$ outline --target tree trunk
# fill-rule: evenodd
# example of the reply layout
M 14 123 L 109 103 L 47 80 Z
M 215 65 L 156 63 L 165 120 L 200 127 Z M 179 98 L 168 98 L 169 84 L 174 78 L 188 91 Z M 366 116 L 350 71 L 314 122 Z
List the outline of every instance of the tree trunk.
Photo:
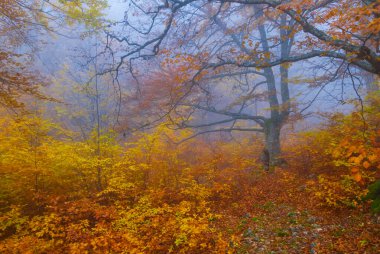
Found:
M 264 163 L 265 165 L 265 169 L 268 170 L 274 166 L 280 165 L 282 161 L 279 157 L 281 152 L 280 141 L 280 137 L 281 125 L 279 121 L 276 121 L 270 120 L 266 123 L 265 130 L 265 144 L 264 155 L 263 155 L 265 159 Z
M 378 91 L 379 89 L 376 75 L 364 72 L 364 76 L 363 74 L 365 84 L 366 86 L 367 93 L 372 93 Z

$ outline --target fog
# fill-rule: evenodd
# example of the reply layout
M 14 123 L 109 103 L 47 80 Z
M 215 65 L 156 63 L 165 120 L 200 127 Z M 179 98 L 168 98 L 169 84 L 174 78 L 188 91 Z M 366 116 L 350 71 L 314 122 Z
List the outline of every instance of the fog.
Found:
M 35 58 L 35 66 L 49 81 L 47 92 L 53 97 L 57 97 L 62 102 L 51 106 L 64 109 L 74 115 L 68 116 L 71 128 L 88 132 L 94 127 L 95 101 L 92 91 L 95 80 L 99 83 L 99 100 L 101 107 L 100 111 L 103 129 L 112 128 L 123 134 L 133 130 L 144 130 L 143 126 L 156 123 L 167 113 L 168 107 L 164 107 L 160 110 L 151 110 L 143 116 L 136 107 L 144 100 L 144 94 L 138 94 L 145 81 L 150 81 L 152 74 L 162 71 L 161 56 L 137 59 L 140 52 L 133 53 L 131 57 L 136 63 L 123 59 L 124 63 L 119 70 L 115 71 L 116 66 L 119 65 L 122 57 L 135 49 L 131 46 L 125 46 L 123 41 L 110 41 L 110 35 L 121 38 L 130 38 L 130 42 L 141 43 L 151 35 L 140 36 L 134 29 L 146 29 L 150 21 L 149 15 L 145 15 L 128 1 L 112 0 L 102 18 L 108 25 L 105 32 L 101 30 L 88 34 L 89 28 L 81 24 L 65 24 L 55 29 L 54 33 L 44 33 L 39 37 L 44 43 Z M 289 88 L 292 104 L 297 105 L 293 113 L 301 113 L 304 117 L 296 126 L 293 131 L 314 128 L 325 120 L 319 116 L 326 112 L 350 112 L 353 108 L 349 101 L 359 99 L 348 78 L 338 79 L 316 85 L 310 84 L 323 75 L 332 75 L 339 61 L 326 64 L 326 58 L 314 58 L 305 61 L 292 64 L 289 69 Z M 177 40 L 188 40 L 189 44 L 183 44 L 180 49 L 189 54 L 198 54 L 197 43 L 207 50 L 220 41 L 224 29 L 231 30 L 245 20 L 237 16 L 223 20 L 223 26 L 214 25 L 211 31 L 206 31 L 205 39 L 199 36 L 207 21 L 192 24 L 192 20 L 196 15 L 192 14 L 188 20 L 193 27 L 184 28 L 198 36 L 199 40 L 195 37 L 186 39 L 178 32 L 185 24 L 180 24 L 171 31 L 170 36 L 162 42 L 162 48 L 169 49 L 174 46 L 172 56 L 176 55 L 178 51 Z M 236 102 L 256 83 L 263 81 L 261 75 L 248 74 L 222 78 L 205 79 L 202 83 L 209 88 L 213 98 L 207 103 L 218 109 L 228 108 L 234 111 L 238 110 Z M 265 99 L 266 87 L 261 85 L 256 91 L 258 96 L 240 111 L 246 114 L 262 115 L 266 117 L 270 116 L 270 107 Z M 195 125 L 220 121 L 224 119 L 222 115 L 200 110 L 193 115 Z M 152 29 L 152 35 L 162 32 L 165 17 L 159 17 Z M 280 92 L 280 72 L 278 67 L 272 67 L 276 79 L 276 88 Z M 240 40 L 242 36 L 241 32 L 235 34 L 230 31 L 223 39 Z M 75 116 L 74 112 L 78 112 L 85 109 L 90 116 Z M 363 97 L 366 91 L 363 84 L 358 89 Z M 254 122 L 243 122 L 243 126 L 255 126 Z M 151 55 L 151 49 L 145 48 L 143 54 Z M 258 30 L 253 31 L 252 39 L 259 36 Z M 277 31 L 273 30 L 267 36 L 275 36 Z M 194 5 L 182 14 L 188 15 Z M 198 12 L 199 16 L 210 15 L 205 12 Z M 224 128 L 229 126 L 224 124 L 215 127 Z M 215 128 L 206 126 L 206 131 Z M 160 90 L 159 83 L 154 89 Z M 200 100 L 208 100 L 207 96 Z M 275 54 L 279 54 L 278 47 Z M 169 98 L 160 98 L 164 101 Z M 253 12 L 249 10 L 243 13 Z M 327 65 L 322 68 L 317 67 Z

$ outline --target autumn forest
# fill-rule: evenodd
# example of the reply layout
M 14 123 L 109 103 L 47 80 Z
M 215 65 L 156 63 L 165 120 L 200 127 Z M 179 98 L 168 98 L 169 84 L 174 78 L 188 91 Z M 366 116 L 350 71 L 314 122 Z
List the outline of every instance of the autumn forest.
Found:
M 0 253 L 197 253 L 250 253 L 311 253 L 380 253 L 380 1 L 373 0 L 0 0 Z

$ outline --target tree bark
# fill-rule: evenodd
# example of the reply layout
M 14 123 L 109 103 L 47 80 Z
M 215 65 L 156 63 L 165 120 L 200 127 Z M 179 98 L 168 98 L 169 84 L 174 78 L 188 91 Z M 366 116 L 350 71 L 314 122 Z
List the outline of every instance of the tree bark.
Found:
M 280 165 L 282 162 L 280 157 L 281 151 L 280 137 L 281 127 L 281 122 L 277 120 L 269 119 L 265 125 L 265 131 L 264 129 L 265 139 L 265 146 L 263 154 L 264 162 L 265 169 L 268 170 L 274 166 Z

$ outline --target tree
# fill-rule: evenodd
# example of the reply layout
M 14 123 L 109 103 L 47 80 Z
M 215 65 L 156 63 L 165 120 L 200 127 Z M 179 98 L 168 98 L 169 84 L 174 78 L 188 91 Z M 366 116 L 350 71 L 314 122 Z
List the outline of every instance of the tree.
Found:
M 128 51 L 120 57 L 122 62 L 131 56 L 135 56 L 143 50 L 147 50 L 139 57 L 146 57 L 157 53 L 165 38 L 183 17 L 184 12 L 197 12 L 199 8 L 212 8 L 220 10 L 224 8 L 245 8 L 251 6 L 262 6 L 269 12 L 273 12 L 273 16 L 284 14 L 293 19 L 302 30 L 302 34 L 297 39 L 297 43 L 310 51 L 295 55 L 291 55 L 285 58 L 272 58 L 260 64 L 250 59 L 239 64 L 244 66 L 261 67 L 279 65 L 286 62 L 295 62 L 316 57 L 328 57 L 343 60 L 369 72 L 379 74 L 379 63 L 377 57 L 377 50 L 379 26 L 379 6 L 375 0 L 359 0 L 351 1 L 331 0 L 321 1 L 299 0 L 286 1 L 272 0 L 234 0 L 212 1 L 188 0 L 180 1 L 172 0 L 164 1 L 160 4 L 143 4 L 138 1 L 130 0 L 131 5 L 137 7 L 141 14 L 146 14 L 150 19 L 144 22 L 142 30 L 136 30 L 144 35 L 153 35 L 141 43 L 134 42 L 127 36 L 118 36 L 114 34 L 107 34 L 112 38 L 128 44 Z M 130 19 L 126 21 L 127 26 L 134 28 Z M 326 28 L 320 29 L 319 25 L 323 23 Z
M 24 104 L 18 101 L 19 97 L 25 95 L 30 95 L 42 99 L 49 99 L 39 91 L 40 87 L 48 84 L 47 78 L 43 76 L 34 62 L 37 53 L 40 49 L 42 40 L 50 37 L 52 33 L 56 35 L 63 36 L 62 31 L 62 24 L 65 20 L 69 23 L 76 21 L 82 22 L 90 27 L 95 28 L 100 24 L 99 20 L 106 5 L 106 1 L 96 0 L 66 1 L 65 0 L 53 1 L 39 0 L 35 1 L 23 0 L 5 0 L 0 3 L 0 40 L 1 44 L 0 49 L 0 105 L 10 107 L 22 107 Z
M 0 2 L 0 38 L 1 42 L 0 51 L 0 67 L 1 71 L 0 78 L 0 104 L 5 106 L 17 107 L 23 105 L 17 102 L 16 98 L 23 94 L 32 94 L 42 98 L 42 95 L 38 93 L 37 88 L 42 83 L 38 75 L 33 74 L 29 67 L 31 60 L 30 54 L 24 53 L 15 53 L 17 48 L 28 43 L 27 39 L 27 35 L 31 28 L 30 24 L 33 20 L 30 14 L 23 8 L 22 4 L 17 1 L 8 0 Z
M 204 75 L 202 79 L 196 81 L 199 71 L 205 67 L 201 64 L 192 80 L 196 85 L 202 87 L 196 94 L 203 93 L 205 99 L 198 100 L 183 98 L 178 105 L 190 106 L 195 109 L 179 123 L 180 127 L 193 128 L 216 126 L 227 123 L 233 123 L 228 127 L 199 131 L 196 135 L 212 132 L 250 131 L 263 132 L 265 139 L 265 148 L 263 152 L 265 164 L 274 165 L 279 164 L 280 146 L 280 133 L 281 129 L 288 119 L 290 112 L 289 75 L 288 65 L 282 64 L 278 70 L 270 66 L 266 67 L 261 70 L 255 70 L 251 68 L 242 68 L 238 66 L 225 67 L 223 63 L 214 71 Z M 258 21 L 245 26 L 242 30 L 239 26 L 229 28 L 222 20 L 216 16 L 209 15 L 216 26 L 231 42 L 226 41 L 226 46 L 218 50 L 215 55 L 224 54 L 228 51 L 230 55 L 235 54 L 236 59 L 246 59 L 254 57 L 260 62 L 269 56 L 280 52 L 281 57 L 287 57 L 291 52 L 293 36 L 286 36 L 290 31 L 285 27 L 290 27 L 293 22 L 283 15 L 278 18 L 279 24 L 265 21 L 263 9 L 259 8 L 245 10 L 247 16 L 256 16 Z M 209 87 L 212 85 L 225 82 L 230 84 L 233 88 L 226 93 L 230 95 L 236 93 L 238 96 L 228 103 L 218 102 L 220 110 L 215 106 L 214 95 L 222 92 Z M 204 111 L 224 117 L 205 123 L 191 124 L 189 118 L 198 111 Z M 245 15 L 239 10 L 231 10 L 220 16 Z M 268 102 L 269 110 L 263 110 L 261 104 L 261 113 L 257 108 L 260 101 Z M 256 126 L 249 125 L 245 128 L 239 127 L 240 121 L 254 121 Z M 250 51 L 262 44 L 259 56 L 253 56 Z M 242 86 L 236 84 L 231 78 L 237 77 Z M 280 73 L 280 80 L 275 78 L 276 72 Z M 257 25 L 258 33 L 251 32 Z M 230 30 L 239 30 L 240 35 Z M 229 100 L 227 95 L 225 101 Z M 184 70 L 180 69 L 179 74 Z M 218 81 L 209 81 L 213 79 Z
M 121 58 L 111 70 L 115 72 L 117 76 L 125 64 L 134 77 L 138 76 L 136 64 L 141 65 L 141 60 L 148 60 L 164 52 L 168 58 L 179 56 L 175 62 L 188 61 L 179 65 L 177 72 L 188 73 L 182 77 L 183 91 L 176 99 L 171 101 L 170 112 L 180 105 L 225 116 L 229 119 L 219 119 L 213 123 L 190 125 L 187 120 L 189 116 L 182 116 L 182 127 L 205 127 L 232 122 L 234 127 L 237 120 L 251 120 L 257 125 L 249 130 L 264 132 L 266 139 L 266 148 L 270 155 L 270 161 L 275 162 L 280 152 L 280 131 L 290 115 L 292 99 L 289 92 L 290 77 L 288 69 L 292 63 L 318 58 L 319 63 L 324 57 L 330 65 L 324 69 L 331 71 L 330 77 L 323 77 L 313 83 L 321 86 L 339 79 L 351 81 L 346 77 L 354 75 L 353 67 L 375 74 L 379 73 L 376 49 L 377 37 L 378 5 L 373 1 L 316 1 L 296 0 L 292 1 L 260 0 L 207 1 L 192 0 L 180 1 L 163 1 L 156 4 L 131 0 L 123 22 L 117 23 L 122 25 L 124 30 L 107 30 L 107 48 L 124 46 L 125 53 L 112 54 Z M 252 103 L 252 97 L 257 97 L 257 91 L 246 90 L 246 100 L 240 97 L 241 109 L 233 110 L 219 109 L 210 103 L 212 96 L 205 83 L 210 83 L 211 76 L 228 77 L 237 77 L 236 73 L 244 74 L 246 79 L 248 73 L 261 77 L 267 86 L 266 99 L 269 103 L 269 115 L 252 115 L 246 104 Z M 214 131 L 224 131 L 245 130 L 244 128 L 220 128 Z M 189 58 L 196 59 L 196 64 L 188 62 Z M 194 100 L 193 92 L 198 93 L 198 100 Z M 136 19 L 130 18 L 130 14 L 140 17 Z M 203 92 L 203 102 L 199 99 Z M 236 74 L 231 75 L 232 69 Z M 366 27 L 368 21 L 371 25 Z

